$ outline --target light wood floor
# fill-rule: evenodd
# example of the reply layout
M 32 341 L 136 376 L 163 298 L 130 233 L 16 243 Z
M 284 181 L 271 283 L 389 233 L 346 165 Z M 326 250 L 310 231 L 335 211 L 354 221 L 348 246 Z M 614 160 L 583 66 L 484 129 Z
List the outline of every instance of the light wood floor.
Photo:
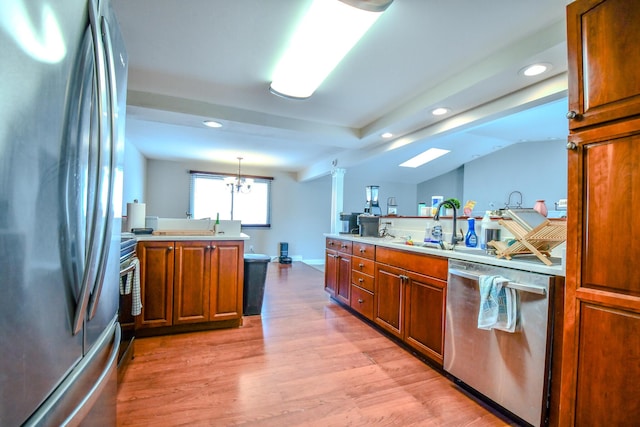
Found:
M 450 381 L 370 326 L 329 299 L 323 289 L 323 272 L 295 261 L 292 265 L 269 264 L 262 316 L 247 316 L 241 328 L 140 339 L 136 341 L 135 357 L 127 369 L 118 393 L 118 426 L 346 426 L 505 426 L 511 424 L 465 394 Z

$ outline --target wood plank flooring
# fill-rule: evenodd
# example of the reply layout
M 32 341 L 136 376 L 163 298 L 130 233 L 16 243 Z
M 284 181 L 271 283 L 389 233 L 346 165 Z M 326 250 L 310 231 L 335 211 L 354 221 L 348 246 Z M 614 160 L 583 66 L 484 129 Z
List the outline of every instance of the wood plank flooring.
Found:
M 242 328 L 200 332 L 140 339 L 136 340 L 135 357 L 125 373 L 118 392 L 118 426 L 124 426 L 391 426 L 471 426 L 475 427 L 515 425 L 464 393 L 450 381 L 376 330 L 328 298 L 323 289 L 324 273 L 299 262 L 289 265 L 269 264 L 262 316 L 246 316 Z

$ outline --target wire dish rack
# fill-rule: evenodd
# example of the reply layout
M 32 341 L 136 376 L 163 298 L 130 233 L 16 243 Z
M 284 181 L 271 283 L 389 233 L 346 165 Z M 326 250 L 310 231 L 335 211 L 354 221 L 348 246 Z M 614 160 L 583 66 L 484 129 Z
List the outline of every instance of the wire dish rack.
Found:
M 507 214 L 511 219 L 505 219 L 499 220 L 499 224 L 512 233 L 515 238 L 509 242 L 501 241 L 491 241 L 486 243 L 496 249 L 496 258 L 512 259 L 512 255 L 533 254 L 545 264 L 551 267 L 552 263 L 549 259 L 551 251 L 556 247 L 566 241 L 566 235 L 567 231 L 566 222 L 552 222 L 531 209 L 517 209 L 515 210 L 508 210 Z

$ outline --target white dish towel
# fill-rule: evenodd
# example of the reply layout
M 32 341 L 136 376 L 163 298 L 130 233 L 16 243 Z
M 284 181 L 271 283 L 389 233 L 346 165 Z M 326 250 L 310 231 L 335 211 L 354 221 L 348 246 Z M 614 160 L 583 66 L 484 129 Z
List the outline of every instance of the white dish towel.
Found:
M 508 280 L 500 276 L 481 275 L 479 280 L 480 302 L 478 317 L 478 328 L 488 330 L 497 329 L 513 333 L 516 327 L 518 312 L 517 291 L 513 289 L 506 287 Z
M 127 275 L 124 285 L 120 280 L 120 291 L 121 295 L 128 295 L 132 292 L 132 307 L 131 314 L 134 316 L 140 315 L 142 306 L 141 299 L 139 261 L 137 258 L 133 258 L 129 265 L 134 267 Z

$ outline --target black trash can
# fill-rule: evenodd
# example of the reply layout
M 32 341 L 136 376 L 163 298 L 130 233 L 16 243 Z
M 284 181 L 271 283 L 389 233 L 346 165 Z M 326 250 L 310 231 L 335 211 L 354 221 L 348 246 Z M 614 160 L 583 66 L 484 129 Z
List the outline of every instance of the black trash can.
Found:
M 270 256 L 261 254 L 244 254 L 244 261 L 243 306 L 243 315 L 257 315 L 261 314 L 268 263 L 270 262 Z

